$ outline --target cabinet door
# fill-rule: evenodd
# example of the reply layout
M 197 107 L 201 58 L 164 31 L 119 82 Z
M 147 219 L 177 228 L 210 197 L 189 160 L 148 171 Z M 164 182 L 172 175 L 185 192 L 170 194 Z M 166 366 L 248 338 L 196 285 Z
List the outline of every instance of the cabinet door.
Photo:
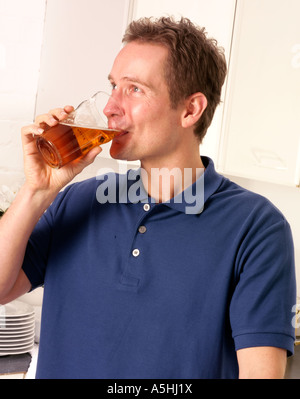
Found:
M 36 114 L 42 114 L 51 109 L 69 104 L 76 107 L 81 101 L 88 98 L 99 90 L 110 91 L 110 86 L 107 78 L 112 66 L 115 57 L 121 48 L 123 34 L 128 22 L 128 16 L 130 0 L 123 0 L 48 0 L 46 12 L 42 55 L 41 60 L 40 78 L 36 106 Z M 109 157 L 108 149 L 111 144 L 103 145 L 102 155 Z
M 230 62 L 230 69 L 225 104 L 225 114 L 223 126 L 223 139 L 218 166 L 221 171 L 228 174 L 288 185 L 299 185 L 300 95 L 300 30 L 299 26 L 300 4 L 299 0 L 238 0 L 234 31 L 232 54 Z
M 219 45 L 225 49 L 225 54 L 228 62 L 229 57 L 234 17 L 235 5 L 235 0 L 167 0 L 135 0 L 133 7 L 133 19 L 144 17 L 149 17 L 174 16 L 177 20 L 182 16 L 188 18 L 193 22 L 202 27 L 205 27 L 209 37 L 213 37 L 217 40 Z M 223 107 L 222 103 L 217 109 L 212 123 L 209 128 L 200 150 L 202 155 L 207 155 L 215 159 L 217 158 L 221 126 Z

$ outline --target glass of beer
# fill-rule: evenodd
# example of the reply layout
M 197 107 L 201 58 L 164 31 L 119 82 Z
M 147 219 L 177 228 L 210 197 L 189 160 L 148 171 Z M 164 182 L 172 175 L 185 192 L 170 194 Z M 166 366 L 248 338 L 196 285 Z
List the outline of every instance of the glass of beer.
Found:
M 46 128 L 42 135 L 38 136 L 36 140 L 36 144 L 39 151 L 48 165 L 57 169 L 74 160 L 82 157 L 93 148 L 100 145 L 108 142 L 112 140 L 118 132 L 117 130 L 109 129 L 103 111 L 110 97 L 106 92 L 99 91 L 89 99 L 82 102 L 74 111 L 69 114 L 67 118 L 60 122 L 55 126 Z

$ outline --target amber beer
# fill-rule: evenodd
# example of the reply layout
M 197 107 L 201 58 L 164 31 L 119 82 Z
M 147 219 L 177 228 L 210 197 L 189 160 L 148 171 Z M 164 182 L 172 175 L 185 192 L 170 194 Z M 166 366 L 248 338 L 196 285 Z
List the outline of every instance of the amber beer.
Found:
M 105 128 L 95 128 L 75 126 L 62 123 L 59 124 L 46 130 L 42 135 L 38 137 L 36 141 L 37 147 L 47 164 L 54 168 L 59 168 L 70 162 L 83 156 L 93 148 L 110 141 L 114 138 L 118 131 Z

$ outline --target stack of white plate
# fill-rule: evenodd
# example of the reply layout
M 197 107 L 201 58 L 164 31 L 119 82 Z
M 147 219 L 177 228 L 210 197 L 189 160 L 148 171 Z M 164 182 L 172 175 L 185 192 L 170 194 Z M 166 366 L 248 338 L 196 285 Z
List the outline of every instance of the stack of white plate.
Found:
M 34 308 L 28 304 L 16 300 L 4 305 L 0 305 L 0 356 L 19 354 L 25 353 L 31 350 L 34 346 L 35 326 L 35 317 Z

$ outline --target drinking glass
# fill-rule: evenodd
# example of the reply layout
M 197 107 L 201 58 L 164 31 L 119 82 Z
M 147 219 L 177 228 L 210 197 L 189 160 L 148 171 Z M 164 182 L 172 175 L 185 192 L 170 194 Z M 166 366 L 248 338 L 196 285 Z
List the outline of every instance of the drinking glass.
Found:
M 113 129 L 109 129 L 107 125 L 107 120 L 103 112 L 103 110 L 110 98 L 110 95 L 100 90 L 89 99 L 84 101 L 62 121 L 55 126 L 46 128 L 42 135 L 38 136 L 36 140 L 36 144 L 39 151 L 47 164 L 53 168 L 60 168 L 66 164 L 74 160 L 82 157 L 93 148 L 110 141 L 114 138 L 118 131 Z

